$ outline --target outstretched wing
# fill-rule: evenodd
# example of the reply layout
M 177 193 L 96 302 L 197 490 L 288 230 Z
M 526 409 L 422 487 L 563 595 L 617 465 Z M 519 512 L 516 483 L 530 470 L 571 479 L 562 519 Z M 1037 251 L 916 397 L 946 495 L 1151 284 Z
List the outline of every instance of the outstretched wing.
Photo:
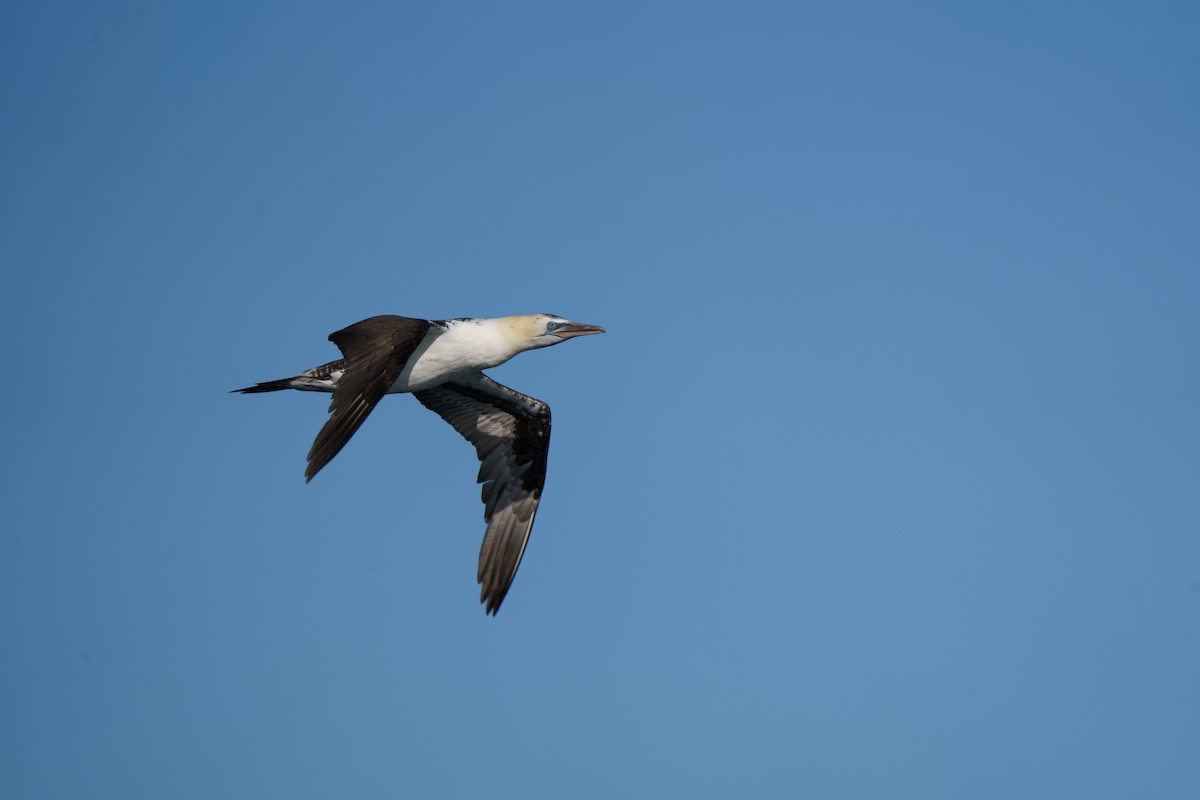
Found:
M 475 447 L 481 464 L 477 481 L 483 484 L 482 497 L 488 526 L 481 548 L 477 580 L 481 585 L 481 599 L 490 615 L 497 612 L 518 570 L 533 524 L 545 479 L 551 424 L 550 409 L 545 403 L 503 386 L 479 372 L 433 388 L 412 393 L 422 404 L 442 417 Z
M 329 410 L 331 416 L 318 434 L 307 457 L 306 481 L 310 481 L 346 444 L 375 406 L 400 375 L 412 354 L 424 339 L 431 326 L 430 321 L 396 316 L 375 316 L 330 334 L 329 338 L 343 353 L 344 372 L 337 383 Z

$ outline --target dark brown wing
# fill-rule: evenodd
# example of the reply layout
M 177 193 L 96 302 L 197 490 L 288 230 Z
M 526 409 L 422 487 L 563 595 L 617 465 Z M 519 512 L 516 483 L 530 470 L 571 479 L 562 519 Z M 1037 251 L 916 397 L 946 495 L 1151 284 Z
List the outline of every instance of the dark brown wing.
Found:
M 425 337 L 432 325 L 430 321 L 396 316 L 376 316 L 330 334 L 329 339 L 342 351 L 345 371 L 337 383 L 329 410 L 331 416 L 318 434 L 307 457 L 306 480 L 310 481 L 344 446 L 401 373 L 409 359 Z
M 480 372 L 465 378 L 413 394 L 417 399 L 448 422 L 475 447 L 481 464 L 477 481 L 481 482 L 487 529 L 480 553 L 478 576 L 486 612 L 492 614 L 497 612 L 518 570 L 533 524 L 545 479 L 551 424 L 550 410 L 546 404 L 501 385 Z

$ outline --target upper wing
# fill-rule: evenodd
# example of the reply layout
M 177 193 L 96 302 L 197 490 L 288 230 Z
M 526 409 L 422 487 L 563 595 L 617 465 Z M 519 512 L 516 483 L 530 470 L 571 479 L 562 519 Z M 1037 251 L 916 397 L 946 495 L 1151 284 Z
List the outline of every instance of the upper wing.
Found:
M 307 457 L 306 480 L 310 481 L 344 446 L 401 373 L 410 357 L 425 337 L 431 326 L 430 321 L 396 316 L 376 316 L 330 334 L 329 338 L 343 353 L 344 371 L 335 388 L 329 410 L 332 414 L 318 434 Z
M 511 585 L 520 563 L 532 528 L 545 478 L 551 423 L 550 410 L 546 404 L 501 385 L 481 373 L 477 373 L 434 388 L 412 393 L 421 403 L 447 421 L 476 448 L 481 464 L 477 481 L 481 483 L 487 529 L 481 549 L 477 580 L 481 585 L 481 601 L 486 603 L 486 613 L 495 614 Z

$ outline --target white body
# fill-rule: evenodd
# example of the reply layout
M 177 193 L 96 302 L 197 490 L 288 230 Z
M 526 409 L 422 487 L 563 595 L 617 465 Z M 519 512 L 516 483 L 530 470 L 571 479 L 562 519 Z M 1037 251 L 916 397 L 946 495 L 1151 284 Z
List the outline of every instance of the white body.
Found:
M 540 340 L 531 335 L 537 324 L 526 317 L 504 317 L 491 319 L 462 319 L 446 320 L 445 327 L 433 326 L 415 350 L 401 373 L 386 393 L 407 393 L 432 388 L 459 377 L 503 364 L 520 352 L 556 343 L 544 337 Z M 292 388 L 309 391 L 333 392 L 344 371 L 335 369 L 327 375 L 316 375 L 320 367 L 294 378 Z
M 411 392 L 434 387 L 463 374 L 490 368 L 504 363 L 526 348 L 528 339 L 524 333 L 518 334 L 514 324 L 517 318 L 449 320 L 446 329 L 431 329 L 387 393 Z

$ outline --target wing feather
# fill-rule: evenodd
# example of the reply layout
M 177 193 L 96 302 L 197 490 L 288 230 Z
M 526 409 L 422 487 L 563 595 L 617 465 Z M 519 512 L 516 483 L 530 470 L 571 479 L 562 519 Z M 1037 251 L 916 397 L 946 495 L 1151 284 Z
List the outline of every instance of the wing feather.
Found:
M 330 334 L 329 338 L 343 353 L 344 371 L 335 388 L 329 410 L 331 415 L 316 437 L 307 457 L 306 480 L 310 481 L 346 444 L 402 372 L 412 354 L 424 339 L 432 324 L 426 320 L 394 316 L 376 316 Z
M 481 547 L 477 578 L 481 586 L 481 600 L 487 613 L 495 614 L 510 588 L 523 556 L 536 514 L 545 479 L 551 424 L 549 407 L 543 402 L 517 392 L 494 381 L 481 373 L 475 373 L 431 389 L 414 392 L 414 396 L 426 407 L 438 414 L 475 447 L 481 463 L 478 475 L 488 528 Z

